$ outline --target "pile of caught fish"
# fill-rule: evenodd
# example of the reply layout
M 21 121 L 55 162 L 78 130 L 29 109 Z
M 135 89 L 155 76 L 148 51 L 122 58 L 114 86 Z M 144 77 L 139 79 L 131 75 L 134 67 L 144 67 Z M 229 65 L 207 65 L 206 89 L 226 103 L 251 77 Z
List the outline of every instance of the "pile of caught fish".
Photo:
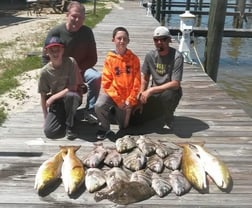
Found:
M 229 171 L 226 165 L 215 156 L 209 153 L 206 149 L 199 145 L 190 143 L 168 146 L 160 142 L 153 142 L 148 136 L 142 135 L 136 137 L 128 135 L 117 139 L 113 148 L 105 148 L 102 143 L 96 144 L 94 148 L 86 157 L 79 159 L 75 153 L 81 146 L 60 146 L 60 152 L 53 157 L 44 162 L 40 167 L 36 175 L 35 184 L 35 189 L 39 192 L 52 184 L 52 182 L 61 178 L 66 192 L 70 195 L 78 190 L 80 186 L 85 185 L 87 191 L 94 194 L 94 198 L 97 202 L 106 199 L 118 204 L 124 205 L 141 201 L 156 195 L 163 197 L 172 192 L 179 196 L 189 192 L 192 187 L 203 193 L 207 192 L 209 182 L 207 178 L 211 178 L 218 187 L 223 191 L 229 189 L 232 184 L 232 179 Z

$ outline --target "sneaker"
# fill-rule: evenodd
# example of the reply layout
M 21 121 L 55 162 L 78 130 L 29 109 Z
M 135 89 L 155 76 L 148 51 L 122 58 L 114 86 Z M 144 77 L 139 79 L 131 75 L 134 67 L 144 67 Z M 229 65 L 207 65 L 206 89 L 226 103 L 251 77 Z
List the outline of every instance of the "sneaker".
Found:
M 73 132 L 73 129 L 71 128 L 67 128 L 66 133 L 66 138 L 69 140 L 75 140 L 73 139 L 77 138 L 77 134 Z
M 90 124 L 98 124 L 99 122 L 97 117 L 94 111 L 92 110 L 88 110 L 85 114 L 85 120 Z
M 174 117 L 172 114 L 172 116 L 165 119 L 165 127 L 170 129 L 171 130 L 175 129 L 174 128 Z
M 96 139 L 99 140 L 103 140 L 107 138 L 112 139 L 113 136 L 115 135 L 113 131 L 109 130 L 108 131 L 102 130 L 98 130 L 96 134 Z

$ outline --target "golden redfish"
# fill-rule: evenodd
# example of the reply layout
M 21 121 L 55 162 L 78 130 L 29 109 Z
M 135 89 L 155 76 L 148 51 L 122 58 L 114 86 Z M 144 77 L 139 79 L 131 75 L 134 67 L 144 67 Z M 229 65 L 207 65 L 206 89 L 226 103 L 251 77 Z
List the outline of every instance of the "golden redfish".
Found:
M 41 166 L 39 168 L 36 174 L 35 181 L 34 189 L 35 189 L 39 192 L 40 192 L 46 187 L 57 180 L 60 179 L 62 163 L 63 163 L 62 152 L 62 150 L 60 151 L 52 157 L 43 162 Z
M 64 184 L 65 191 L 70 195 L 74 193 L 83 183 L 85 179 L 85 171 L 83 165 L 83 164 L 80 159 L 76 156 L 76 151 L 81 147 L 79 146 L 61 146 L 60 148 L 64 150 L 62 154 L 63 158 L 63 162 L 61 171 L 63 184 Z
M 231 184 L 232 180 L 228 167 L 224 164 L 224 162 L 219 159 L 215 156 L 208 152 L 206 149 L 199 145 L 193 144 L 190 145 L 193 146 L 194 146 L 195 150 L 199 156 L 203 164 L 204 168 L 207 173 L 213 180 L 219 188 L 224 189 L 225 189 L 229 188 L 230 184 Z
M 193 145 L 189 144 L 181 144 L 179 145 L 183 147 L 183 152 L 181 164 L 181 167 L 183 174 L 192 185 L 195 188 L 200 191 L 205 191 L 207 188 L 206 175 L 205 170 L 203 164 L 201 160 L 195 152 L 195 148 Z

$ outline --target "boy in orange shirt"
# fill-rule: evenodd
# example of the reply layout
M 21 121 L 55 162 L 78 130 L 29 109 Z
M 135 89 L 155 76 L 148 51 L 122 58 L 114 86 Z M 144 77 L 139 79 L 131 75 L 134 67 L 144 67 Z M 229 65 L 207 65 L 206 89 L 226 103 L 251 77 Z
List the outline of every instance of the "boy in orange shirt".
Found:
M 110 132 L 110 112 L 113 108 L 115 112 L 115 119 L 119 125 L 120 129 L 128 127 L 130 115 L 133 107 L 137 105 L 138 101 L 137 98 L 140 88 L 140 82 L 141 78 L 140 69 L 140 61 L 138 57 L 130 50 L 127 47 L 130 41 L 128 32 L 126 28 L 122 27 L 118 27 L 114 29 L 112 37 L 112 41 L 115 45 L 115 50 L 108 52 L 106 59 L 105 59 L 102 76 L 101 92 L 95 105 L 95 111 L 100 123 L 99 129 L 97 133 L 97 139 L 105 139 Z

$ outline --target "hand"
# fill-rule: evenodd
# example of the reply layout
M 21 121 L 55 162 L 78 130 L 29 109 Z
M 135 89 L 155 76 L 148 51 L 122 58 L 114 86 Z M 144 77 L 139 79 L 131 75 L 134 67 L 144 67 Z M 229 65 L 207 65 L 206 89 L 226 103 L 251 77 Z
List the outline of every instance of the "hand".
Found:
M 147 103 L 147 100 L 148 98 L 151 94 L 149 89 L 146 90 L 141 93 L 140 102 L 143 104 Z

